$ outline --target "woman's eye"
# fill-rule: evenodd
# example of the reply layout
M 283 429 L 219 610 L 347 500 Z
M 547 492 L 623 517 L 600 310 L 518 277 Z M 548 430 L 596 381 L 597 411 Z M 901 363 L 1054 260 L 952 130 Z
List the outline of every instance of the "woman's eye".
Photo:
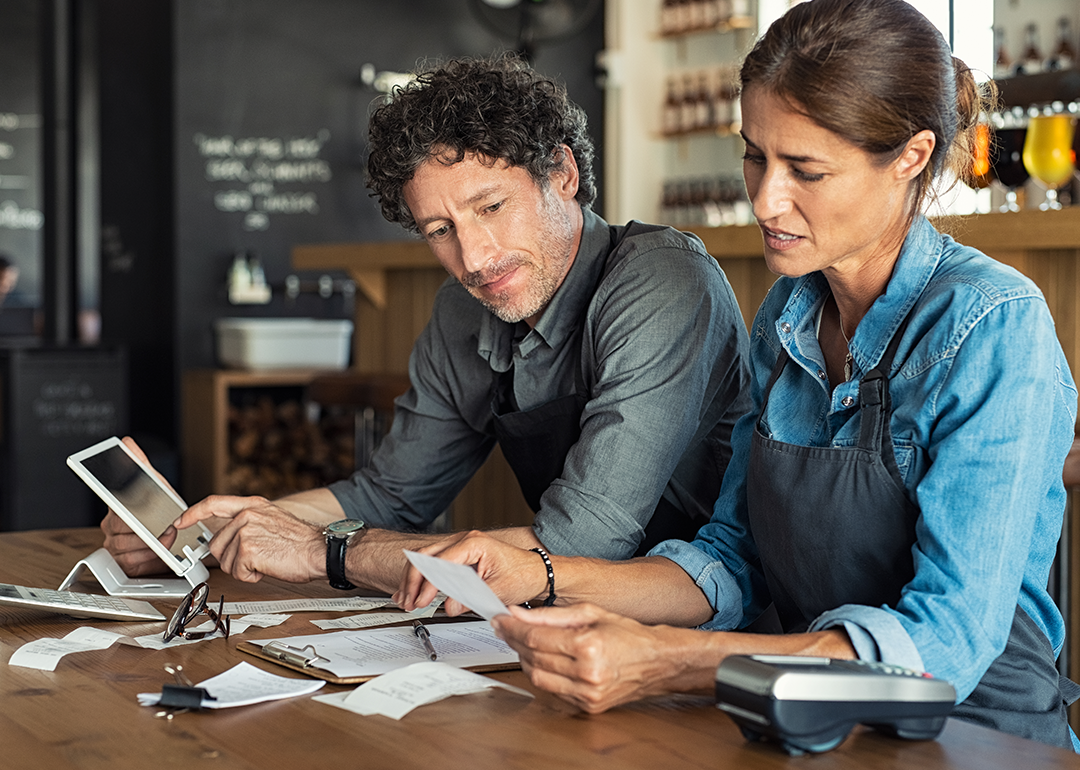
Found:
M 742 161 L 757 164 L 763 164 L 765 160 L 764 156 L 756 154 L 748 153 L 744 153 L 742 157 Z
M 824 178 L 824 174 L 816 173 L 818 174 L 805 172 L 798 169 L 793 169 L 792 171 L 794 176 L 800 180 L 806 182 L 817 182 Z

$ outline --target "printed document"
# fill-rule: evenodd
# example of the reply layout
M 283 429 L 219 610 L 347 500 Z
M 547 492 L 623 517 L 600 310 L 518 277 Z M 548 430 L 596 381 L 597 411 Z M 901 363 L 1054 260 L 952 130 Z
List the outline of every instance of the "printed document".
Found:
M 273 641 L 278 641 L 295 649 L 301 649 L 310 645 L 321 658 L 315 665 L 320 669 L 342 678 L 376 676 L 428 658 L 426 651 L 410 626 L 357 630 L 273 639 L 252 640 L 252 644 L 265 645 Z M 486 621 L 431 623 L 426 626 L 440 662 L 460 667 L 513 664 L 519 661 L 517 653 L 495 636 L 493 629 Z

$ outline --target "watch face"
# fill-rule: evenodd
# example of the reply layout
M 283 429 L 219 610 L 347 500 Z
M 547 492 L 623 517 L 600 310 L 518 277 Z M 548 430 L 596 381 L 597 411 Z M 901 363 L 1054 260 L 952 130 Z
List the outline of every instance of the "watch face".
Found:
M 331 523 L 326 526 L 325 530 L 328 535 L 345 535 L 354 533 L 364 528 L 364 522 L 357 519 L 343 519 Z

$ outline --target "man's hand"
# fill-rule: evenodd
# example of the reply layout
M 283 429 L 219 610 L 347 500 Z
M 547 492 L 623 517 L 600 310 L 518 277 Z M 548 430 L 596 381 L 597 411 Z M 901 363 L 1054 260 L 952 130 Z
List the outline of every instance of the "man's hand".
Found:
M 104 546 L 128 576 L 138 576 L 170 572 L 168 568 L 139 536 L 135 534 L 125 522 L 110 509 L 100 525 L 105 536 Z M 134 440 L 125 436 L 122 441 L 142 463 L 152 468 L 147 457 Z M 171 547 L 176 538 L 177 530 L 170 525 L 158 538 L 166 548 Z M 172 488 L 160 473 L 153 471 L 167 487 Z
M 457 563 L 473 566 L 479 575 L 505 604 L 518 604 L 547 594 L 546 568 L 539 555 L 482 532 L 473 531 L 454 534 L 428 546 L 410 549 Z M 397 605 L 406 611 L 429 605 L 438 591 L 410 563 L 405 571 L 400 586 L 393 597 Z M 448 615 L 459 615 L 469 609 L 452 599 L 447 599 L 444 609 Z
M 648 696 L 688 689 L 678 648 L 667 638 L 672 634 L 696 633 L 666 627 L 646 626 L 588 603 L 565 607 L 556 607 L 527 610 L 510 606 L 512 616 L 500 615 L 492 620 L 497 634 L 519 653 L 523 669 L 536 686 L 554 693 L 591 713 L 599 713 L 618 705 Z
M 217 521 L 223 524 L 210 542 L 210 551 L 218 560 L 222 569 L 243 582 L 257 582 L 265 575 L 296 583 L 326 578 L 326 546 L 321 526 L 301 519 L 262 497 L 211 496 L 189 508 L 174 524 L 180 530 L 200 521 Z

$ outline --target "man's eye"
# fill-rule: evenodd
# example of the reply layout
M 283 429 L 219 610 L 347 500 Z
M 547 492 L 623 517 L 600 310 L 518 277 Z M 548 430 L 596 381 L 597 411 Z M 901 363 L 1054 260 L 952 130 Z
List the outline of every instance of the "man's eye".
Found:
M 450 228 L 449 225 L 445 225 L 427 233 L 427 238 L 435 238 L 440 237 L 448 233 Z
M 497 211 L 502 208 L 503 202 L 501 201 L 489 205 L 485 208 L 487 212 L 493 212 Z

